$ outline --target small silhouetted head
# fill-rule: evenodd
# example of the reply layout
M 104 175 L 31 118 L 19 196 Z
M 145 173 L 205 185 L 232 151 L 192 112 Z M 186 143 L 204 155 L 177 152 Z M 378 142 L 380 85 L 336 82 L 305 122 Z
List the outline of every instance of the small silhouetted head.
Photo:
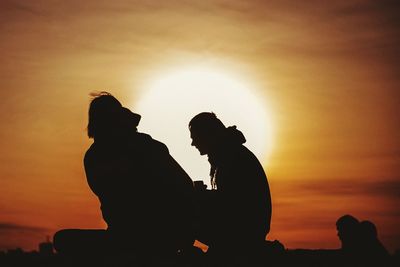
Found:
M 365 239 L 372 240 L 377 238 L 377 229 L 375 225 L 375 224 L 370 221 L 366 220 L 367 221 L 362 221 L 360 224 L 360 233 Z
M 89 138 L 99 138 L 107 136 L 118 130 L 118 124 L 120 120 L 121 112 L 122 105 L 115 97 L 110 94 L 106 92 L 100 92 L 102 93 L 92 95 L 94 96 L 91 102 L 89 108 L 89 121 L 87 129 Z
M 224 124 L 218 119 L 214 113 L 210 112 L 202 112 L 191 119 L 189 123 L 189 128 L 191 136 L 192 141 L 191 145 L 196 147 L 199 151 L 201 155 L 209 154 L 214 148 L 224 134 L 226 128 Z
M 359 220 L 354 217 L 350 215 L 344 215 L 337 220 L 336 225 L 338 233 L 338 236 L 342 243 L 342 249 L 352 249 L 357 245 L 359 237 Z
M 385 247 L 378 238 L 377 228 L 373 222 L 365 220 L 360 223 L 360 239 L 363 252 L 368 260 L 374 260 L 388 258 L 389 254 Z

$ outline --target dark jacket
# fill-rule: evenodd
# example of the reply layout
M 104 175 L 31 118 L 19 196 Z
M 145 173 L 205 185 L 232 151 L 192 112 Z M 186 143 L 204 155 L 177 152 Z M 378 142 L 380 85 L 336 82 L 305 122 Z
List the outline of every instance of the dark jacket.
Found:
M 193 184 L 189 176 L 171 156 L 167 148 L 164 144 L 153 139 L 148 135 L 140 133 L 135 133 L 122 140 L 116 140 L 112 144 L 95 142 L 86 153 L 84 163 L 88 183 L 90 187 L 100 200 L 102 215 L 108 226 L 108 230 L 118 238 L 125 239 L 134 238 L 135 242 L 139 243 L 169 242 L 181 242 L 180 239 L 185 239 L 189 233 L 192 218 L 191 212 Z
M 217 188 L 216 195 L 217 195 L 216 206 L 219 211 L 215 223 L 219 233 L 223 245 L 228 245 L 233 243 L 240 244 L 263 242 L 270 229 L 270 225 L 272 209 L 270 192 L 267 178 L 262 166 L 254 154 L 242 144 L 246 141 L 241 132 L 232 127 L 227 129 L 227 134 L 214 153 L 208 156 L 211 164 Z

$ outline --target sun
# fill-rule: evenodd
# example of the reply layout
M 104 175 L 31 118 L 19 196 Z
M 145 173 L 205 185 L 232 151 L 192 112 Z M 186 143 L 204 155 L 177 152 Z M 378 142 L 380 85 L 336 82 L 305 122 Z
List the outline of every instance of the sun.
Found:
M 164 73 L 155 77 L 144 87 L 143 92 L 132 105 L 134 111 L 142 115 L 142 119 L 139 125 L 139 131 L 150 134 L 154 138 L 166 144 L 171 154 L 194 180 L 202 180 L 209 186 L 209 165 L 206 157 L 202 157 L 196 149 L 192 146 L 188 126 L 190 119 L 200 112 L 214 112 L 226 126 L 236 125 L 244 134 L 247 140 L 245 145 L 264 163 L 271 150 L 272 140 L 272 126 L 266 104 L 256 88 L 252 88 L 250 83 L 246 82 L 235 74 L 226 72 L 220 69 L 208 67 L 181 67 Z

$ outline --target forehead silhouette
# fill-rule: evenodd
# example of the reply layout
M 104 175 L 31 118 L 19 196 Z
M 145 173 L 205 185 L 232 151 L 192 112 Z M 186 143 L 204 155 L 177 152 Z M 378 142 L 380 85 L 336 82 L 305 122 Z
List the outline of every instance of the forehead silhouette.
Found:
M 359 221 L 354 217 L 350 215 L 344 215 L 337 220 L 336 224 L 338 229 L 341 230 L 345 229 L 349 229 L 349 230 L 357 228 L 359 224 Z
M 193 117 L 189 124 L 189 127 L 191 131 L 200 132 L 214 132 L 219 131 L 225 129 L 225 125 L 218 119 L 214 113 L 210 112 L 203 112 Z

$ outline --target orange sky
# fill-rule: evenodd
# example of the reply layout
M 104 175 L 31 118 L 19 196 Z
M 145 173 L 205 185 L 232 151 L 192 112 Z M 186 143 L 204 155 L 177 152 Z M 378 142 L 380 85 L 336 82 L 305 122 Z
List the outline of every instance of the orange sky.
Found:
M 272 154 L 263 164 L 269 178 L 273 200 L 273 211 L 271 239 L 278 239 L 289 248 L 338 248 L 339 244 L 335 229 L 335 221 L 341 215 L 350 213 L 362 220 L 368 219 L 376 223 L 381 240 L 392 251 L 400 246 L 400 136 L 399 132 L 400 38 L 400 6 L 397 1 L 301 1 L 248 1 L 224 0 L 210 1 L 130 1 L 4 1 L 0 2 L 0 89 L 0 144 L 2 148 L 0 156 L 0 250 L 20 246 L 26 249 L 35 249 L 38 242 L 62 228 L 89 228 L 104 227 L 99 210 L 99 204 L 86 184 L 82 161 L 83 156 L 90 143 L 85 132 L 90 91 L 107 89 L 125 104 L 134 103 L 144 82 L 155 70 L 186 63 L 226 64 L 251 78 L 263 91 L 273 115 L 275 136 Z

